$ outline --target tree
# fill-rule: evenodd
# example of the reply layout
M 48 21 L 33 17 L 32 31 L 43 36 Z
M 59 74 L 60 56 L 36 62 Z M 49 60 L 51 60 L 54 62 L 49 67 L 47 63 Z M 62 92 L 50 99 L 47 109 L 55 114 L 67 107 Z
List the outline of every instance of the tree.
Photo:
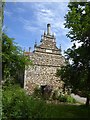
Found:
M 21 48 L 15 43 L 13 38 L 9 38 L 4 32 L 2 35 L 2 74 L 3 80 L 7 81 L 7 79 L 12 80 L 18 80 L 18 76 L 21 71 L 24 72 L 25 66 L 26 65 L 32 64 L 31 63 L 31 61 L 28 57 L 24 56 L 24 54 Z
M 69 29 L 69 31 L 67 35 L 67 37 L 69 37 L 73 43 L 73 44 L 72 48 L 70 48 L 65 52 L 66 56 L 66 60 L 69 62 L 66 65 L 61 68 L 61 70 L 58 70 L 57 73 L 58 76 L 61 76 L 61 79 L 65 82 L 66 86 L 70 86 L 72 88 L 73 92 L 75 92 L 80 95 L 85 96 L 87 98 L 86 103 L 86 105 L 89 105 L 90 95 L 90 52 L 89 54 L 90 48 L 90 2 L 71 2 L 68 4 L 69 10 L 67 14 L 66 14 L 65 18 L 66 24 L 65 22 L 65 27 Z M 78 47 L 76 46 L 76 42 L 82 44 Z
M 25 66 L 27 66 L 32 64 L 32 61 L 29 59 L 30 58 L 24 55 L 24 51 L 22 51 L 22 49 L 15 43 L 13 38 L 9 38 L 5 33 L 4 30 L 1 29 L 2 33 L 1 31 L 2 35 L 2 54 L 1 53 L 0 55 L 2 55 L 2 80 L 5 82 L 6 80 L 6 82 L 9 81 L 10 83 L 10 80 L 18 81 L 20 74 L 24 75 L 23 74 L 25 69 Z M 1 18 L 2 22 L 2 26 L 3 28 L 4 14 L 5 2 L 2 2 L 0 7 L 2 7 L 2 12 L 1 10 L 2 14 L 2 20 Z

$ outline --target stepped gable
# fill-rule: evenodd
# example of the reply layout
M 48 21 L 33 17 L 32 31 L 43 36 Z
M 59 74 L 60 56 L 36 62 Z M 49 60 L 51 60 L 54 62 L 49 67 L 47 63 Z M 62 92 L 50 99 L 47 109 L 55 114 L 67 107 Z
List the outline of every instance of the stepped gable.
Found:
M 34 49 L 33 53 L 29 55 L 30 54 L 28 54 L 31 60 L 33 61 L 34 65 L 33 67 L 29 67 L 26 71 L 25 69 L 25 74 L 24 85 L 25 89 L 30 92 L 34 90 L 34 89 L 38 84 L 38 86 L 45 85 L 49 85 L 53 86 L 54 89 L 61 89 L 62 87 L 62 83 L 59 78 L 56 77 L 56 70 L 61 67 L 64 63 L 65 62 L 64 58 L 61 54 L 61 50 L 56 47 L 56 39 L 53 33 L 52 36 L 50 31 L 51 29 L 51 25 L 49 24 L 47 24 L 47 32 L 48 33 L 44 32 L 44 35 L 41 36 L 41 44 L 39 45 L 38 46 L 35 42 Z

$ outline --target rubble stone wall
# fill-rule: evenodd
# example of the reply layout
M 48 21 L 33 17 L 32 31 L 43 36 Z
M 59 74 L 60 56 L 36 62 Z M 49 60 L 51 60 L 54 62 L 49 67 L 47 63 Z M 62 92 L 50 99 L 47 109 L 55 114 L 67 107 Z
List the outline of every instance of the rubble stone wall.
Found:
M 50 35 L 46 35 L 46 33 L 45 33 L 42 38 L 42 40 L 41 44 L 37 46 L 36 44 L 35 47 L 34 51 L 31 55 L 29 54 L 30 59 L 32 60 L 34 65 L 29 67 L 27 68 L 29 69 L 25 69 L 24 86 L 24 87 L 30 94 L 33 93 L 34 89 L 34 88 L 38 86 L 39 87 L 43 85 L 49 85 L 53 87 L 53 90 L 61 90 L 63 86 L 63 82 L 61 81 L 59 77 L 56 77 L 56 72 L 59 67 L 60 69 L 63 64 L 64 66 L 65 61 L 64 57 L 61 54 L 60 48 L 59 50 L 56 46 L 55 38 L 56 39 L 54 36 Z
M 62 81 L 60 81 L 60 78 L 56 77 L 56 72 L 57 68 L 60 68 L 58 67 L 45 66 L 41 66 L 35 65 L 33 66 L 28 68 L 28 69 L 25 74 L 26 74 L 26 76 L 25 89 L 30 93 L 32 93 L 33 92 L 35 87 L 40 87 L 42 85 L 48 85 L 52 86 L 54 90 L 62 89 Z

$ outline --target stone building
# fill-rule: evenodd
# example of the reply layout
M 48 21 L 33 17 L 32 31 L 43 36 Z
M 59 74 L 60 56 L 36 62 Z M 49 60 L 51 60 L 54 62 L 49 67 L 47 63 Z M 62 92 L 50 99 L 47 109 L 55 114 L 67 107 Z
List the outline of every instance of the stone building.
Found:
M 56 46 L 56 39 L 53 33 L 52 35 L 50 31 L 51 29 L 51 25 L 49 24 L 47 24 L 47 32 L 48 33 L 44 32 L 44 35 L 41 36 L 41 42 L 40 40 L 41 44 L 39 45 L 38 46 L 35 42 L 34 51 L 32 53 L 28 52 L 26 52 L 26 55 L 29 55 L 30 58 L 33 62 L 34 66 L 30 66 L 29 68 L 25 70 L 24 84 L 24 88 L 30 93 L 32 93 L 35 87 L 38 87 L 47 85 L 52 86 L 53 90 L 61 90 L 62 88 L 62 81 L 60 81 L 60 78 L 56 77 L 56 70 L 61 67 L 64 63 L 65 62 L 64 58 L 61 54 L 61 49 L 58 49 Z

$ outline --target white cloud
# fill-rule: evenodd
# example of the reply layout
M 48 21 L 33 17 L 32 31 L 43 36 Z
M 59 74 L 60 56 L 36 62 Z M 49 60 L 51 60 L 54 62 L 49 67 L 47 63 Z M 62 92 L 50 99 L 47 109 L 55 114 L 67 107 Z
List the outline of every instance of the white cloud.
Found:
M 44 28 L 44 27 L 47 23 L 51 23 L 51 25 L 53 28 L 58 30 L 59 29 L 64 29 L 64 24 L 63 26 L 64 20 L 64 16 L 67 11 L 67 6 L 66 8 L 67 4 L 68 3 L 62 3 L 64 2 L 59 3 L 55 2 L 57 3 L 48 3 L 44 2 L 46 3 L 40 3 L 26 4 L 23 3 L 23 6 L 29 11 L 31 11 L 32 8 L 33 13 L 31 14 L 35 16 L 36 24 L 42 28 Z
M 25 25 L 24 28 L 25 29 L 29 31 L 35 31 L 39 29 L 36 27 L 34 27 L 30 25 Z
M 33 26 L 31 21 L 21 17 L 20 16 L 19 20 L 22 24 L 23 22 L 23 27 L 25 30 L 32 31 L 32 32 L 38 30 L 38 28 L 34 26 Z
M 26 10 L 24 8 L 20 7 L 18 7 L 18 8 L 13 11 L 15 11 L 21 13 L 25 13 Z
M 66 30 L 64 28 L 64 24 L 63 26 L 64 22 L 64 14 L 65 14 L 67 10 L 66 5 L 65 3 L 58 3 L 60 4 L 54 3 L 56 4 L 52 3 L 42 3 L 44 4 L 40 3 L 39 4 L 35 4 L 34 7 L 37 12 L 35 12 L 36 20 L 37 18 L 37 23 L 39 23 L 39 26 L 44 27 L 42 26 L 48 23 L 51 23 L 52 27 L 55 33 L 56 31 L 57 35 L 61 28 L 62 32 L 63 33 L 60 33 L 65 35 L 66 31 L 65 33 Z
M 51 10 L 47 9 L 41 9 L 41 13 L 45 15 L 53 16 L 53 14 Z
M 68 0 L 7 0 L 7 2 L 66 2 L 70 0 Z M 4 1 L 6 0 L 1 0 Z
M 7 10 L 6 11 L 5 9 L 4 14 L 10 17 L 12 14 L 13 13 Z
M 68 29 L 64 28 L 64 21 L 65 23 L 64 17 L 67 12 L 68 9 L 67 6 L 68 3 L 33 3 L 29 4 L 31 3 L 27 4 L 26 3 L 24 4 L 23 2 L 22 8 L 25 7 L 23 8 L 27 10 L 32 12 L 29 13 L 33 15 L 31 17 L 35 18 L 33 19 L 29 17 L 27 19 L 25 18 L 20 18 L 20 20 L 23 24 L 23 27 L 24 29 L 32 32 L 33 31 L 40 31 L 40 35 L 43 34 L 44 29 L 46 32 L 46 27 L 47 23 L 50 23 L 51 25 L 51 32 L 56 34 L 56 42 L 58 43 L 58 47 L 61 42 L 63 47 L 63 50 L 67 50 L 65 49 L 69 47 L 67 46 L 71 46 L 69 39 L 66 38 L 66 34 L 68 33 Z

